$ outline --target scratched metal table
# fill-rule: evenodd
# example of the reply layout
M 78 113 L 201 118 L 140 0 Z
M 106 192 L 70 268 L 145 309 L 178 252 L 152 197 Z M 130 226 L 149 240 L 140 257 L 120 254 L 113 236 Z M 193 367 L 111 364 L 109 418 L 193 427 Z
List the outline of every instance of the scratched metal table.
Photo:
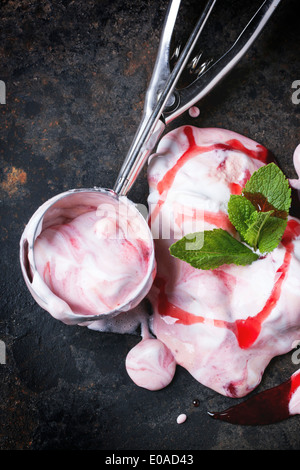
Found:
M 277 424 L 263 427 L 242 427 L 214 421 L 207 414 L 207 410 L 220 410 L 232 405 L 232 401 L 199 384 L 183 369 L 178 366 L 174 381 L 164 390 L 152 392 L 136 387 L 127 375 L 124 363 L 127 352 L 140 340 L 138 336 L 95 332 L 83 327 L 64 325 L 39 308 L 30 295 L 22 278 L 18 259 L 19 239 L 26 223 L 39 205 L 50 197 L 67 189 L 93 186 L 112 187 L 141 116 L 145 90 L 151 75 L 167 1 L 149 0 L 77 0 L 1 1 L 0 44 L 1 55 L 0 78 L 6 87 L 6 104 L 0 104 L 1 194 L 1 296 L 0 339 L 6 350 L 0 365 L 0 449 L 73 450 L 161 450 L 300 449 L 300 416 Z M 200 103 L 201 115 L 194 119 L 185 114 L 173 127 L 186 123 L 204 127 L 223 127 L 239 132 L 263 144 L 273 153 L 288 177 L 295 177 L 292 162 L 293 151 L 300 141 L 300 106 L 296 83 L 300 78 L 299 49 L 299 0 L 283 0 L 264 32 L 240 63 L 218 87 Z M 229 0 L 220 2 L 201 45 L 206 57 L 216 57 L 225 45 L 233 41 L 259 2 Z M 279 384 L 298 368 L 288 354 L 271 361 L 256 392 Z M 176 38 L 184 37 L 203 2 L 186 0 Z M 129 195 L 136 202 L 147 203 L 146 168 Z M 178 425 L 175 420 L 181 412 L 189 417 L 184 424 Z M 199 407 L 193 407 L 193 399 L 199 399 Z

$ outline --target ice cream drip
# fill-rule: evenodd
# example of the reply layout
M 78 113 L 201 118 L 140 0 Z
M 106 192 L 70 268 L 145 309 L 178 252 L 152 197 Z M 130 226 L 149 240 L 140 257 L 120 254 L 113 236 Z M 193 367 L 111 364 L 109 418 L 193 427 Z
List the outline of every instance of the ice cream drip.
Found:
M 150 390 L 160 390 L 170 384 L 174 376 L 176 368 L 176 363 L 174 357 L 169 349 L 165 345 L 164 343 L 153 337 L 149 331 L 148 326 L 144 324 L 142 330 L 142 340 L 128 352 L 125 363 L 127 372 L 135 384 L 143 388 Z

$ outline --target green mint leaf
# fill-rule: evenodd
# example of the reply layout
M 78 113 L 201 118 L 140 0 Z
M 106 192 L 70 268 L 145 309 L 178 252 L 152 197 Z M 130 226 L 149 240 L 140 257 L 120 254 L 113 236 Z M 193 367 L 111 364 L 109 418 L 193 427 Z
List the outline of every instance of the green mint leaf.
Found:
M 291 190 L 288 181 L 275 163 L 271 163 L 258 169 L 247 182 L 241 195 L 232 195 L 228 203 L 228 214 L 231 222 L 239 233 L 242 240 L 252 247 L 255 251 L 258 250 L 262 253 L 273 251 L 280 242 L 284 232 L 287 222 L 288 213 L 291 202 Z
M 259 212 L 267 212 L 270 210 L 275 210 L 274 215 L 281 218 L 286 218 L 291 204 L 291 189 L 288 181 L 283 173 L 275 163 L 271 163 L 260 168 L 252 174 L 251 178 L 247 182 L 243 191 L 243 195 L 250 200 Z
M 199 232 L 187 235 L 169 247 L 171 255 L 189 263 L 195 268 L 207 270 L 216 268 L 225 264 L 248 265 L 259 258 L 258 254 L 254 253 L 245 243 L 254 249 L 264 253 L 273 251 L 279 244 L 286 228 L 288 213 L 291 203 L 291 189 L 287 180 L 282 172 L 275 163 L 271 163 L 258 169 L 247 182 L 241 195 L 231 195 L 228 204 L 228 216 L 241 238 L 242 242 L 238 241 L 227 232 L 221 229 L 216 229 L 209 231 Z
M 245 239 L 245 235 L 249 228 L 247 221 L 248 222 L 252 214 L 256 212 L 254 205 L 247 199 L 241 195 L 231 195 L 228 204 L 228 215 L 231 222 L 239 233 L 244 241 Z
M 261 253 L 267 253 L 273 251 L 277 247 L 281 240 L 287 225 L 287 219 L 283 219 L 276 217 L 270 216 L 265 222 L 265 223 L 261 229 L 260 236 L 258 242 L 258 248 Z
M 195 268 L 206 270 L 214 269 L 226 264 L 247 265 L 258 259 L 258 255 L 245 245 L 234 238 L 226 231 L 222 229 L 212 229 L 214 230 L 193 233 L 186 236 L 174 243 L 170 248 L 171 255 L 182 260 L 187 262 Z
M 246 242 L 256 250 L 259 248 L 259 242 L 263 233 L 267 238 L 268 233 L 265 231 L 263 232 L 265 225 L 268 220 L 275 211 L 261 212 L 254 211 L 247 222 L 248 226 L 247 230 L 244 234 L 244 238 Z

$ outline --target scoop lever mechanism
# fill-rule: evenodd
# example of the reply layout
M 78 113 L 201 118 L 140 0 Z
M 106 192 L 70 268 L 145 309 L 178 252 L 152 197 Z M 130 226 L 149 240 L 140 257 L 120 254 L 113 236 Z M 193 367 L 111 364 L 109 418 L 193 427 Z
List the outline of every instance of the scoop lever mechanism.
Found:
M 176 85 L 215 5 L 218 0 L 209 0 L 199 18 L 172 71 L 169 64 L 171 41 L 180 6 L 181 0 L 171 0 L 166 15 L 152 77 L 146 93 L 142 119 L 122 166 L 113 189 L 118 195 L 126 195 L 136 180 L 148 158 L 158 142 L 168 124 L 183 113 L 209 93 L 220 80 L 234 67 L 247 51 L 264 27 L 281 0 L 265 0 L 250 20 L 229 50 L 210 66 L 186 88 L 176 90 Z

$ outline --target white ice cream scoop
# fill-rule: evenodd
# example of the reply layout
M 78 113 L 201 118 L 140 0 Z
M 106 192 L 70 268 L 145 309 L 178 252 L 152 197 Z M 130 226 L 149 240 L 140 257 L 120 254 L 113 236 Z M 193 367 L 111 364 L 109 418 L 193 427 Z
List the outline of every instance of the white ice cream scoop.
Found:
M 21 240 L 21 265 L 24 278 L 28 288 L 39 305 L 57 318 L 67 323 L 77 323 L 98 320 L 101 315 L 112 316 L 135 307 L 146 295 L 151 287 L 155 271 L 155 263 L 153 239 L 146 220 L 131 201 L 125 197 L 116 195 L 112 190 L 95 189 L 71 190 L 52 198 L 42 205 L 31 218 L 24 231 Z

